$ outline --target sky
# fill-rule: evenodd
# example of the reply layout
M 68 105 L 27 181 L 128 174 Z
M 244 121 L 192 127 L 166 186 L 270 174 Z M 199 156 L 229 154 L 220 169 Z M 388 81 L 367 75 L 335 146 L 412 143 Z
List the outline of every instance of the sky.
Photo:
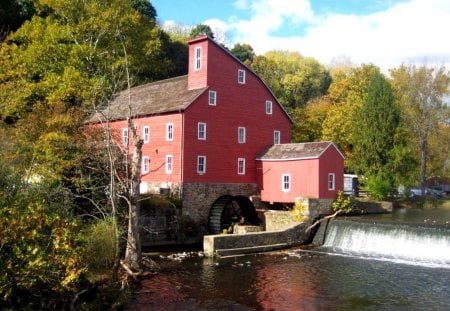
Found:
M 150 0 L 157 12 L 157 20 L 162 25 L 180 24 L 184 26 L 194 26 L 198 24 L 209 25 L 220 42 L 231 48 L 237 43 L 246 43 L 251 45 L 258 56 L 272 50 L 281 50 L 296 51 L 306 57 L 312 57 L 327 66 L 349 62 L 354 65 L 371 63 L 378 66 L 384 71 L 405 64 L 450 67 L 450 0 Z

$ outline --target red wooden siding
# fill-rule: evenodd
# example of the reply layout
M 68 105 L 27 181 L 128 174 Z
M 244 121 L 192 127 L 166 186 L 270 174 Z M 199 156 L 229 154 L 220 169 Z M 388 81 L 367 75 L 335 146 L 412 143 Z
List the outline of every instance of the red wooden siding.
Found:
M 320 158 L 319 177 L 319 198 L 335 198 L 338 191 L 343 190 L 344 174 L 344 161 L 340 152 L 332 144 L 322 155 Z M 335 189 L 331 191 L 328 189 L 328 173 L 335 173 Z
M 183 143 L 184 165 L 183 180 L 189 182 L 217 182 L 256 183 L 256 155 L 274 143 L 274 130 L 279 130 L 281 134 L 281 143 L 286 143 L 290 141 L 290 133 L 291 121 L 264 84 L 251 72 L 221 48 L 209 40 L 191 41 L 190 50 L 193 54 L 197 45 L 202 46 L 203 59 L 214 60 L 207 64 L 203 60 L 201 71 L 194 72 L 194 57 L 192 53 L 189 62 L 189 85 L 193 86 L 202 87 L 202 83 L 207 83 L 209 89 L 217 92 L 217 102 L 215 106 L 208 105 L 208 92 L 203 93 L 199 98 L 186 109 L 184 122 L 185 134 L 185 139 Z M 197 155 L 203 155 L 207 157 L 207 163 L 206 174 L 201 175 L 197 173 Z M 203 122 L 207 124 L 207 139 L 201 142 L 197 138 L 198 122 Z M 238 144 L 238 127 L 246 127 L 246 143 Z M 238 158 L 246 158 L 245 175 L 238 175 Z M 246 73 L 246 84 L 238 84 L 238 69 L 244 69 Z M 271 100 L 273 104 L 272 114 L 266 114 L 266 100 Z M 203 77 L 204 72 L 199 72 L 207 69 L 207 78 Z
M 335 198 L 338 191 L 343 189 L 344 160 L 342 156 L 334 146 L 330 145 L 323 153 L 320 157 L 309 159 L 283 160 L 271 161 L 263 160 L 258 162 L 258 170 L 261 200 L 267 202 L 294 203 L 296 197 L 323 198 Z M 289 192 L 282 191 L 282 174 L 290 174 L 291 187 Z M 335 190 L 328 190 L 328 173 L 335 173 Z
M 142 182 L 181 182 L 181 152 L 182 130 L 182 113 L 176 113 L 174 114 L 161 115 L 142 118 L 136 118 L 132 121 L 136 124 L 138 134 L 143 140 L 143 126 L 149 126 L 150 130 L 150 139 L 149 143 L 144 143 L 142 149 L 142 156 L 148 156 L 150 160 L 150 172 L 142 176 Z M 165 163 L 167 155 L 173 155 L 173 170 L 171 174 L 165 173 Z M 127 121 L 117 121 L 111 123 L 111 127 L 118 129 L 119 135 L 122 133 L 122 128 L 127 128 Z M 166 123 L 173 123 L 173 141 L 166 141 Z M 130 141 L 130 146 L 132 146 L 131 141 L 132 136 L 130 131 L 129 135 Z

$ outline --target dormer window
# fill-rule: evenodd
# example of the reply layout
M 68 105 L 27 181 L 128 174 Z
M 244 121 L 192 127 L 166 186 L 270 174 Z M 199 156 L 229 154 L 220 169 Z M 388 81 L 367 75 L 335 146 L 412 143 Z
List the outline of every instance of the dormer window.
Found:
M 201 47 L 196 47 L 195 50 L 194 68 L 194 70 L 200 70 L 201 68 Z
M 238 83 L 241 84 L 245 84 L 245 70 L 239 69 L 238 72 Z

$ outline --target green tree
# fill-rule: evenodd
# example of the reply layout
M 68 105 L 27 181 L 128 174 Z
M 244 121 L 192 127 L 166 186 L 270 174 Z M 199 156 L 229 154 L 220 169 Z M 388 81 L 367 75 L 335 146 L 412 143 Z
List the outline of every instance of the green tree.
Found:
M 77 154 L 70 146 L 81 142 L 75 138 L 80 137 L 79 124 L 86 114 L 99 102 L 126 85 L 118 81 L 124 81 L 123 64 L 123 50 L 120 42 L 124 42 L 130 53 L 128 57 L 130 70 L 135 73 L 133 83 L 140 83 L 167 76 L 171 63 L 162 48 L 161 32 L 151 18 L 136 11 L 132 6 L 131 1 L 105 0 L 97 1 L 39 0 L 35 2 L 37 13 L 30 21 L 24 23 L 20 29 L 10 35 L 0 48 L 0 115 L 3 122 L 9 126 L 15 126 L 14 137 L 10 139 L 17 142 L 16 152 L 24 161 L 17 168 L 47 175 L 52 178 L 61 179 L 61 174 L 72 174 L 78 161 L 72 156 Z M 67 158 L 66 164 L 61 162 Z M 13 158 L 13 154 L 6 157 Z
M 312 58 L 306 58 L 296 52 L 282 51 L 271 51 L 262 56 L 257 56 L 249 66 L 259 74 L 268 85 L 283 105 L 285 107 L 290 110 L 299 107 L 304 107 L 309 100 L 322 96 L 326 93 L 331 82 L 331 78 L 329 72 L 316 60 Z
M 393 78 L 393 86 L 401 105 L 404 117 L 409 130 L 411 131 L 412 142 L 420 153 L 420 183 L 423 191 L 428 177 L 428 168 L 430 152 L 430 141 L 439 131 L 449 117 L 448 103 L 445 102 L 449 94 L 450 76 L 445 67 L 435 68 L 408 66 L 404 66 L 390 71 Z M 436 148 L 446 148 L 442 146 L 448 145 L 448 140 L 443 145 L 439 144 Z
M 362 107 L 364 98 L 367 92 L 368 86 L 372 76 L 380 71 L 375 65 L 363 65 L 359 67 L 353 68 L 349 71 L 343 70 L 334 73 L 333 80 L 330 86 L 327 96 L 331 104 L 323 124 L 322 135 L 322 140 L 330 140 L 336 143 L 339 148 L 343 151 L 347 159 L 346 164 L 347 168 L 352 169 L 348 167 L 349 161 L 352 157 L 353 148 L 352 141 L 352 136 L 355 120 L 357 113 Z
M 204 36 L 205 35 L 213 39 L 215 38 L 214 34 L 209 25 L 200 24 L 198 25 L 197 25 L 191 30 L 190 35 L 191 38 L 195 38 L 200 36 Z
M 378 71 L 373 74 L 371 78 L 360 110 L 356 113 L 356 117 L 352 129 L 351 139 L 353 147 L 353 157 L 350 165 L 357 173 L 369 178 L 369 184 L 373 187 L 368 191 L 378 189 L 373 193 L 377 193 L 379 199 L 383 198 L 394 184 L 395 177 L 395 172 L 392 164 L 393 160 L 394 150 L 399 142 L 402 142 L 397 135 L 400 124 L 400 110 L 396 102 L 391 86 L 389 82 L 382 73 Z M 381 182 L 386 186 L 380 187 Z
M 230 52 L 242 62 L 244 63 L 251 64 L 253 61 L 256 55 L 253 49 L 250 45 L 245 43 L 241 44 L 242 43 L 236 43 L 230 51 Z
M 292 130 L 292 142 L 303 142 L 320 141 L 322 137 L 322 127 L 331 105 L 327 96 L 323 96 L 314 100 L 309 101 L 304 108 L 296 108 L 291 111 L 291 117 L 293 118 L 294 122 Z

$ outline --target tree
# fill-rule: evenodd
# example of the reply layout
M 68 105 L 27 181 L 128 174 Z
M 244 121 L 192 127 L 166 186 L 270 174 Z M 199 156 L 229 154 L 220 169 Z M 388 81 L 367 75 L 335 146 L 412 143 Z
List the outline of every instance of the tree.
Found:
M 292 142 L 303 142 L 320 141 L 322 136 L 322 128 L 323 124 L 331 105 L 327 96 L 322 97 L 309 101 L 304 108 L 296 108 L 291 111 L 291 117 L 293 118 L 294 122 L 292 130 Z
M 39 0 L 35 2 L 37 13 L 31 20 L 24 23 L 20 29 L 10 35 L 0 48 L 0 117 L 6 125 L 15 127 L 14 136 L 10 139 L 17 142 L 16 149 L 10 151 L 19 155 L 24 160 L 16 169 L 23 170 L 23 174 L 48 172 L 59 180 L 66 178 L 60 174 L 72 176 L 78 162 L 70 154 L 74 149 L 64 147 L 65 142 L 70 144 L 76 143 L 75 136 L 81 137 L 78 126 L 92 106 L 112 94 L 114 82 L 110 77 L 123 75 L 123 55 L 122 48 L 117 37 L 119 32 L 123 34 L 130 51 L 128 59 L 130 69 L 135 73 L 133 83 L 140 83 L 166 77 L 171 64 L 161 46 L 161 32 L 150 18 L 137 12 L 131 5 L 131 1 L 105 0 L 97 1 Z M 63 165 L 57 163 L 64 159 L 69 161 Z M 63 156 L 58 152 L 67 152 L 67 157 Z M 56 167 L 64 168 L 55 172 Z M 13 158 L 14 154 L 5 156 Z M 119 85 L 120 89 L 126 85 Z
M 245 43 L 241 44 L 240 43 L 236 43 L 230 51 L 230 52 L 242 62 L 244 63 L 251 64 L 253 61 L 256 55 L 253 49 L 250 45 Z
M 351 160 L 351 167 L 358 173 L 368 178 L 373 189 L 369 189 L 378 194 L 378 199 L 382 199 L 394 184 L 394 179 L 395 172 L 392 165 L 394 150 L 399 142 L 398 131 L 400 124 L 400 110 L 397 105 L 391 86 L 389 82 L 379 70 L 373 74 L 370 80 L 363 102 L 361 109 L 357 112 L 352 131 L 351 139 L 353 147 L 353 157 Z M 381 183 L 386 186 L 380 187 Z
M 346 165 L 349 170 L 353 170 L 352 166 L 347 166 L 352 163 L 348 160 L 352 158 L 353 147 L 351 134 L 352 135 L 357 112 L 361 109 L 364 98 L 367 92 L 368 86 L 372 76 L 380 70 L 375 65 L 361 65 L 363 66 L 351 69 L 350 72 L 343 70 L 334 73 L 333 81 L 330 86 L 327 96 L 331 104 L 323 124 L 322 133 L 322 139 L 326 140 L 330 140 L 336 143 L 338 147 L 342 150 L 347 158 Z
M 420 150 L 420 183 L 423 192 L 428 175 L 427 168 L 429 157 L 430 137 L 434 136 L 449 117 L 448 104 L 444 103 L 449 93 L 450 76 L 445 67 L 433 68 L 410 66 L 403 65 L 399 68 L 391 70 L 391 74 L 393 78 L 393 86 L 401 105 L 406 123 L 412 134 L 418 150 Z
M 191 38 L 195 38 L 197 37 L 206 35 L 212 39 L 215 39 L 214 34 L 209 25 L 200 24 L 198 25 L 197 25 L 191 30 L 190 35 Z
M 316 60 L 312 58 L 306 58 L 296 52 L 282 51 L 271 51 L 262 56 L 257 56 L 249 66 L 259 74 L 268 85 L 283 105 L 288 110 L 300 107 L 304 107 L 309 100 L 322 96 L 326 93 L 331 82 L 331 78 L 327 70 Z
M 3 0 L 0 4 L 0 43 L 1 41 L 1 33 L 8 33 L 16 30 L 27 20 L 31 19 L 35 11 L 32 0 Z

